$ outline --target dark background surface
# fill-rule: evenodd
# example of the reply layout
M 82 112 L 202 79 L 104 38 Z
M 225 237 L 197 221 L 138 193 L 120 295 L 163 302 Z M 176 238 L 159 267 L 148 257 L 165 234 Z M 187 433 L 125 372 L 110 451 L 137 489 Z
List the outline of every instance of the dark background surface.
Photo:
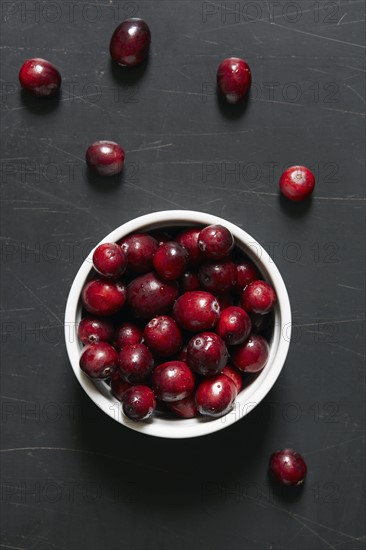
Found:
M 241 549 L 358 550 L 365 546 L 364 439 L 364 221 L 364 84 L 365 13 L 363 1 L 316 2 L 299 1 L 214 3 L 189 1 L 85 2 L 11 2 L 2 4 L 2 231 L 1 244 L 2 281 L 1 476 L 2 548 L 21 550 L 237 550 Z M 193 440 L 175 441 L 150 438 L 125 429 L 100 412 L 79 387 L 67 360 L 62 329 L 65 301 L 74 276 L 91 247 L 116 226 L 140 214 L 171 208 L 196 209 L 222 216 L 248 231 L 272 254 L 287 284 L 293 309 L 293 340 L 286 364 L 277 384 L 260 406 L 245 419 L 216 434 Z M 129 16 L 144 17 L 152 29 L 151 57 L 145 66 L 131 72 L 112 65 L 108 53 L 109 38 L 117 23 Z M 214 85 L 217 63 L 230 54 L 245 57 L 253 71 L 252 97 L 246 108 L 226 108 L 217 101 Z M 42 101 L 20 93 L 17 74 L 24 58 L 41 56 L 55 63 L 64 77 L 60 100 Z M 303 454 L 310 470 L 302 492 L 278 491 L 267 478 L 267 461 L 272 450 L 291 445 Z M 126 149 L 126 167 L 123 176 L 113 181 L 88 176 L 83 159 L 87 146 L 96 139 L 115 139 Z M 278 196 L 278 178 L 284 166 L 295 163 L 308 165 L 316 173 L 317 185 L 310 205 L 288 204 Z

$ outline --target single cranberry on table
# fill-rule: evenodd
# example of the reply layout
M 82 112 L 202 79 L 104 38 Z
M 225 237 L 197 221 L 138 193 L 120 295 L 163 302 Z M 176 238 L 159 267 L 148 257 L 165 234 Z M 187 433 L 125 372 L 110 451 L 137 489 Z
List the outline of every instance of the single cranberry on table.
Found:
M 258 270 L 253 262 L 249 260 L 245 260 L 240 262 L 237 266 L 237 281 L 235 289 L 240 294 L 244 289 L 247 285 L 256 280 L 260 280 L 260 274 Z
M 240 307 L 233 306 L 225 309 L 221 312 L 220 318 L 216 328 L 218 335 L 224 340 L 227 345 L 237 345 L 242 343 L 249 337 L 251 330 L 251 321 L 249 315 Z
M 180 276 L 179 284 L 181 292 L 181 293 L 198 290 L 200 289 L 200 282 L 197 274 L 190 271 L 185 271 L 181 277 Z
M 212 261 L 203 263 L 200 268 L 198 274 L 202 287 L 206 290 L 216 295 L 221 294 L 232 289 L 235 285 L 237 280 L 237 271 L 236 266 L 231 260 L 220 260 L 218 261 Z
M 22 66 L 19 73 L 19 80 L 22 87 L 33 94 L 40 97 L 48 97 L 53 96 L 58 93 L 61 85 L 61 75 L 55 66 L 47 60 L 40 58 L 33 58 L 25 61 Z
M 127 258 L 124 252 L 118 244 L 114 243 L 105 243 L 98 246 L 93 253 L 93 265 L 95 270 L 101 275 L 108 278 L 118 278 L 125 272 L 127 265 Z
M 127 256 L 128 270 L 134 273 L 140 274 L 150 272 L 153 268 L 153 259 L 158 247 L 158 243 L 155 238 L 145 233 L 139 233 L 125 236 L 120 243 L 122 249 Z
M 203 256 L 198 246 L 198 238 L 202 228 L 198 228 L 189 228 L 179 233 L 176 240 L 179 244 L 185 248 L 188 253 L 188 265 L 192 267 L 192 266 L 196 266 L 203 261 Z
M 113 340 L 114 328 L 112 323 L 104 319 L 100 319 L 92 317 L 84 317 L 80 322 L 78 326 L 78 335 L 82 342 L 85 345 L 101 341 L 110 342 Z
M 153 353 L 161 357 L 169 357 L 179 352 L 183 344 L 183 337 L 180 329 L 172 317 L 161 315 L 153 318 L 146 326 L 143 333 L 144 342 Z
M 116 328 L 114 338 L 115 347 L 119 350 L 124 346 L 128 344 L 138 344 L 142 342 L 143 334 L 143 329 L 135 323 L 128 321 L 124 322 Z
M 132 385 L 128 383 L 121 378 L 120 374 L 116 370 L 116 373 L 112 376 L 111 383 L 111 392 L 114 397 L 120 401 L 122 400 L 122 397 L 126 390 L 127 391 L 131 386 Z
M 198 412 L 204 415 L 214 417 L 219 417 L 228 413 L 233 407 L 237 394 L 237 390 L 235 384 L 228 376 L 221 374 L 210 378 L 204 379 L 199 385 L 196 391 L 196 404 Z
M 124 414 L 131 419 L 137 421 L 147 420 L 155 410 L 156 404 L 154 393 L 150 387 L 143 385 L 137 385 L 131 387 L 123 393 L 122 400 L 122 406 Z
M 88 312 L 96 315 L 107 316 L 117 313 L 124 305 L 126 301 L 126 289 L 123 283 L 100 278 L 89 281 L 86 283 L 82 291 L 82 301 L 83 305 Z
M 93 379 L 99 379 L 99 380 L 108 378 L 114 374 L 118 366 L 118 354 L 112 345 L 106 342 L 97 342 L 86 346 L 81 353 L 79 364 L 84 373 Z
M 222 371 L 226 364 L 228 359 L 228 352 L 225 344 L 218 334 L 211 332 L 203 332 L 195 335 L 189 342 L 187 348 L 187 363 L 192 370 L 197 373 L 204 376 L 217 374 Z
M 194 291 L 184 293 L 175 301 L 173 309 L 173 317 L 181 328 L 188 331 L 193 332 L 208 330 L 212 329 L 218 322 L 220 314 L 220 308 L 215 296 L 205 291 Z
M 151 352 L 145 344 L 139 343 L 141 344 L 128 344 L 121 349 L 119 353 L 119 372 L 122 378 L 127 382 L 131 384 L 135 384 L 140 382 L 148 376 L 154 367 L 154 360 Z
M 315 176 L 306 166 L 295 165 L 290 167 L 282 173 L 279 183 L 280 190 L 284 196 L 293 201 L 301 201 L 310 196 L 314 189 L 315 185 Z
M 153 273 L 148 273 L 135 278 L 127 287 L 127 302 L 131 309 L 134 316 L 139 319 L 147 320 L 153 318 L 154 316 L 168 313 L 171 309 L 178 295 L 178 285 L 176 281 L 164 281 L 160 279 Z
M 263 369 L 268 360 L 269 350 L 269 346 L 266 340 L 261 335 L 251 334 L 248 340 L 244 343 L 231 349 L 231 359 L 233 364 L 241 371 L 247 373 L 256 373 Z
M 229 104 L 234 104 L 238 103 L 245 98 L 249 91 L 251 84 L 251 71 L 249 66 L 242 58 L 232 57 L 222 61 L 219 66 L 217 72 L 217 85 L 219 91 Z
M 203 228 L 200 233 L 198 239 L 198 246 L 204 257 L 207 259 L 219 260 L 228 257 L 234 246 L 234 239 L 230 231 L 226 227 L 219 225 L 211 225 Z
M 174 280 L 179 278 L 183 275 L 188 259 L 188 253 L 178 242 L 168 242 L 160 245 L 155 254 L 153 260 L 153 266 L 159 276 L 166 280 Z
M 278 481 L 285 485 L 296 486 L 300 485 L 304 482 L 307 472 L 307 466 L 302 456 L 296 451 L 292 449 L 282 449 L 284 450 L 277 451 L 272 454 L 270 458 L 269 469 Z
M 139 18 L 129 18 L 118 25 L 111 38 L 109 48 L 111 57 L 121 66 L 134 66 L 142 62 L 147 56 L 149 50 L 151 39 L 151 33 L 149 28 L 145 21 Z
M 261 314 L 263 315 L 269 313 L 273 308 L 277 300 L 275 292 L 271 285 L 261 280 L 257 280 L 250 283 L 243 291 L 240 297 L 240 302 L 241 306 L 246 312 L 251 313 Z
M 230 378 L 234 383 L 236 387 L 238 393 L 241 391 L 243 382 L 241 373 L 235 368 L 229 365 L 226 365 L 222 371 L 221 374 L 222 374 Z
M 197 407 L 195 401 L 195 397 L 193 393 L 187 397 L 181 400 L 173 402 L 167 403 L 168 408 L 178 416 L 186 419 L 197 417 L 198 413 Z
M 125 154 L 124 149 L 116 142 L 105 140 L 101 140 L 95 142 L 89 146 L 86 152 L 86 162 L 89 167 L 101 176 L 113 176 L 121 172 L 124 166 Z
M 194 375 L 186 363 L 179 361 L 170 361 L 157 366 L 152 373 L 152 378 L 153 388 L 157 397 L 163 401 L 170 402 L 179 401 L 192 394 L 195 383 Z

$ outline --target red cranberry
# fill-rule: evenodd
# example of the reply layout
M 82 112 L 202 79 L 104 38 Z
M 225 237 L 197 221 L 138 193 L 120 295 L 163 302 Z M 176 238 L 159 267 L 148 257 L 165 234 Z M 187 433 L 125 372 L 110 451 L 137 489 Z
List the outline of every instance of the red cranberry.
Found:
M 78 326 L 78 335 L 84 345 L 94 343 L 101 341 L 105 341 L 108 342 L 112 341 L 114 331 L 113 324 L 103 319 L 94 318 L 90 317 L 84 317 L 80 322 Z
M 217 260 L 227 257 L 230 253 L 234 246 L 234 240 L 230 231 L 225 227 L 221 225 L 211 225 L 202 229 L 198 238 L 198 246 L 205 258 Z
M 181 400 L 173 402 L 167 404 L 169 409 L 173 412 L 178 416 L 185 419 L 192 418 L 196 417 L 198 413 L 195 401 L 195 396 L 192 394 L 187 397 Z
M 93 253 L 93 265 L 95 270 L 101 275 L 108 278 L 119 278 L 125 271 L 127 264 L 127 258 L 120 246 L 115 243 L 106 243 L 98 246 Z
M 193 392 L 195 382 L 194 377 L 192 372 L 186 363 L 178 361 L 170 361 L 157 366 L 154 370 L 152 374 L 153 387 L 157 397 L 162 400 L 168 402 L 178 401 L 187 397 Z
M 236 387 L 233 381 L 228 377 L 222 374 L 217 375 L 217 376 L 203 380 L 198 387 L 196 393 L 196 403 L 198 411 L 202 414 L 214 417 L 219 417 L 224 415 L 229 412 L 232 408 L 237 395 Z
M 126 66 L 133 66 L 142 62 L 147 56 L 151 40 L 151 35 L 150 30 L 146 22 L 138 18 L 125 19 L 115 30 L 110 41 L 110 55 L 119 65 Z
M 230 378 L 234 383 L 236 387 L 238 393 L 241 391 L 242 387 L 242 377 L 240 372 L 236 369 L 228 365 L 222 370 L 221 374 L 222 374 Z
M 261 280 L 257 280 L 250 283 L 243 291 L 240 298 L 241 305 L 244 310 L 251 313 L 264 314 L 269 313 L 274 307 L 276 300 L 276 295 L 274 289 L 267 283 Z
M 217 83 L 219 92 L 223 95 L 228 103 L 235 104 L 239 102 L 248 94 L 251 84 L 251 71 L 249 66 L 243 59 L 232 57 L 222 61 L 219 66 L 217 72 Z
M 90 313 L 103 316 L 116 314 L 124 305 L 126 300 L 126 288 L 122 283 L 101 279 L 95 279 L 86 283 L 82 291 L 82 301 L 86 310 Z
M 159 276 L 166 280 L 175 280 L 182 276 L 183 273 L 186 266 L 188 254 L 182 246 L 175 242 L 168 242 L 159 246 L 154 256 L 153 263 L 155 269 Z
M 144 344 L 140 343 L 141 344 L 128 344 L 122 348 L 119 354 L 119 371 L 122 378 L 131 384 L 138 383 L 144 379 L 152 371 L 154 364 L 154 359 L 149 349 Z
M 112 377 L 111 382 L 111 391 L 112 395 L 118 399 L 120 401 L 122 401 L 122 397 L 126 390 L 127 391 L 131 386 L 131 385 L 123 380 L 120 376 L 118 372 Z
M 165 281 L 161 280 L 153 273 L 148 273 L 135 278 L 127 287 L 127 301 L 131 308 L 136 318 L 149 319 L 157 315 L 168 313 L 172 307 L 178 295 L 178 284 L 174 281 Z
M 214 294 L 222 293 L 233 288 L 236 285 L 237 273 L 236 265 L 231 261 L 225 260 L 221 260 L 216 262 L 207 262 L 202 265 L 199 270 L 199 279 L 204 289 Z
M 129 418 L 136 421 L 140 421 L 148 419 L 154 411 L 156 406 L 156 400 L 153 391 L 148 386 L 140 385 L 132 387 L 125 391 L 122 397 L 122 406 L 124 414 Z
M 115 330 L 115 344 L 116 348 L 120 350 L 124 346 L 128 344 L 138 344 L 142 342 L 143 334 L 143 330 L 139 326 L 134 323 L 130 322 L 124 322 Z
M 118 144 L 112 141 L 101 140 L 95 142 L 89 146 L 86 152 L 86 162 L 89 167 L 102 176 L 113 176 L 121 172 L 124 164 L 125 154 L 123 148 Z
M 303 458 L 299 453 L 292 449 L 282 449 L 284 450 L 277 451 L 272 454 L 270 458 L 269 468 L 272 474 L 282 483 L 286 485 L 296 486 L 303 483 L 307 473 L 307 467 Z
M 257 372 L 263 369 L 267 361 L 269 353 L 269 346 L 266 340 L 262 336 L 258 335 L 252 334 L 246 342 L 232 349 L 231 358 L 234 365 L 242 372 L 253 373 Z
M 179 352 L 183 343 L 183 339 L 181 331 L 172 317 L 162 315 L 154 318 L 146 325 L 143 335 L 145 344 L 149 347 L 152 352 L 161 357 L 169 357 Z
M 182 293 L 190 291 L 200 290 L 200 284 L 198 276 L 194 273 L 189 271 L 185 271 L 187 272 L 184 272 L 180 279 L 179 283 L 180 285 L 180 289 Z
M 87 345 L 83 350 L 81 355 L 79 364 L 84 373 L 88 375 L 90 378 L 97 379 L 105 379 L 111 377 L 116 370 L 118 365 L 118 354 L 111 344 L 104 342 L 99 342 Z
M 154 238 L 147 234 L 142 233 L 140 234 L 136 234 L 130 235 L 122 239 L 121 243 L 122 250 L 126 253 L 128 262 L 128 270 L 134 273 L 145 273 L 151 271 L 153 268 L 153 257 L 158 248 L 158 243 Z
M 260 279 L 260 274 L 253 262 L 249 260 L 241 261 L 237 266 L 237 278 L 236 291 L 240 294 L 246 286 L 252 282 L 252 281 Z
M 234 305 L 234 299 L 231 293 L 229 292 L 225 292 L 225 293 L 217 295 L 217 300 L 219 304 L 220 310 L 221 311 L 225 309 Z
M 192 292 L 187 292 L 180 296 L 176 301 L 173 308 L 173 315 L 176 321 L 181 328 L 192 332 L 196 332 L 213 328 L 217 324 L 220 314 L 220 309 L 216 298 L 210 293 L 203 291 L 194 291 Z
M 222 371 L 227 362 L 228 356 L 228 352 L 224 342 L 216 333 L 210 332 L 203 332 L 194 336 L 189 342 L 187 348 L 187 362 L 190 368 L 197 373 L 203 375 L 215 375 Z
M 280 178 L 280 182 L 279 183 L 282 194 L 292 201 L 300 201 L 305 199 L 312 193 L 315 186 L 315 178 L 313 173 L 309 169 L 304 166 L 292 166 L 283 172 Z
M 201 231 L 201 228 L 188 228 L 180 233 L 175 240 L 188 251 L 188 264 L 191 266 L 195 266 L 202 262 L 203 256 L 198 246 L 198 237 Z
M 59 91 L 61 84 L 61 75 L 54 65 L 48 61 L 41 58 L 33 58 L 25 61 L 22 66 L 19 73 L 19 78 L 21 86 L 28 91 L 38 96 L 46 97 L 54 95 Z
M 251 331 L 251 321 L 249 316 L 242 308 L 233 306 L 227 308 L 222 311 L 220 317 L 216 330 L 219 336 L 224 340 L 227 345 L 235 345 L 243 343 L 248 338 Z

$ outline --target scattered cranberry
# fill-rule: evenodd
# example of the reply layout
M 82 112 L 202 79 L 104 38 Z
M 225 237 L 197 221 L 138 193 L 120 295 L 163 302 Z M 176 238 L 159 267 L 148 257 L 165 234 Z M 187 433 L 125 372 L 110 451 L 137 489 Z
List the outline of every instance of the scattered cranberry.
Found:
M 235 57 L 231 57 L 222 61 L 219 66 L 217 72 L 217 84 L 219 92 L 223 95 L 228 103 L 235 104 L 239 102 L 248 94 L 251 84 L 251 71 L 249 65 L 242 59 Z
M 243 343 L 248 338 L 251 331 L 251 321 L 249 316 L 242 308 L 233 306 L 227 308 L 222 311 L 220 317 L 216 330 L 219 336 L 224 340 L 227 345 L 235 345 Z
M 78 335 L 84 345 L 94 343 L 101 341 L 109 342 L 112 341 L 114 331 L 113 324 L 108 321 L 101 319 L 89 317 L 84 317 L 80 322 L 78 326 Z
M 130 18 L 118 25 L 113 34 L 110 43 L 110 55 L 119 65 L 126 66 L 134 66 L 142 62 L 147 56 L 151 40 L 151 35 L 150 30 L 146 22 L 138 18 Z
M 19 76 L 20 83 L 23 88 L 37 96 L 44 97 L 52 96 L 58 93 L 61 85 L 61 76 L 59 72 L 53 64 L 46 60 L 41 58 L 33 58 L 25 61 L 20 69 Z
M 217 300 L 219 304 L 220 310 L 221 311 L 225 309 L 234 305 L 234 298 L 230 292 L 225 292 L 225 293 L 217 295 Z
M 178 416 L 185 419 L 192 418 L 196 417 L 198 413 L 195 401 L 195 396 L 192 394 L 187 397 L 181 400 L 173 402 L 168 403 L 168 408 Z
M 215 375 L 222 371 L 227 362 L 228 356 L 228 352 L 224 342 L 217 333 L 209 332 L 203 332 L 194 336 L 189 342 L 187 348 L 187 362 L 190 368 L 197 373 L 203 375 Z
M 126 381 L 132 384 L 140 382 L 149 375 L 154 366 L 154 359 L 148 347 L 141 343 L 139 344 L 128 344 L 122 348 L 119 354 L 119 371 L 122 378 Z
M 105 316 L 115 314 L 124 306 L 126 299 L 126 288 L 122 283 L 106 280 L 108 279 L 95 279 L 86 283 L 82 291 L 82 301 L 85 308 L 88 312 L 97 315 Z
M 157 366 L 153 371 L 152 376 L 153 386 L 156 396 L 160 399 L 167 402 L 179 401 L 187 397 L 193 392 L 195 380 L 192 372 L 186 363 L 178 361 L 170 361 Z
M 124 346 L 128 344 L 138 344 L 142 342 L 143 334 L 143 330 L 139 326 L 134 323 L 130 322 L 124 322 L 115 330 L 115 347 L 119 350 Z
M 89 146 L 86 152 L 86 162 L 88 166 L 101 176 L 113 176 L 121 172 L 123 168 L 125 156 L 125 153 L 122 147 L 118 144 L 112 141 L 105 140 L 101 140 L 95 142 Z
M 276 302 L 276 295 L 274 289 L 267 283 L 261 280 L 257 280 L 250 283 L 243 291 L 240 298 L 240 302 L 243 309 L 249 313 L 265 314 L 270 312 L 273 308 Z
M 292 166 L 283 172 L 280 178 L 280 182 L 279 183 L 282 194 L 292 201 L 300 201 L 305 199 L 312 193 L 315 186 L 315 178 L 313 173 L 309 169 L 304 166 Z
M 127 264 L 127 257 L 119 245 L 115 243 L 105 243 L 98 246 L 93 253 L 93 265 L 95 270 L 101 275 L 108 278 L 119 278 L 125 271 Z
M 272 474 L 282 483 L 286 485 L 297 486 L 304 482 L 307 472 L 307 467 L 303 458 L 299 453 L 292 449 L 282 449 L 284 450 L 277 451 L 272 454 L 270 458 L 269 468 Z
M 189 271 L 185 271 L 181 277 L 179 281 L 180 289 L 182 293 L 192 291 L 199 290 L 200 288 L 200 282 L 198 276 L 194 273 Z
M 155 254 L 153 260 L 154 267 L 159 276 L 166 280 L 175 280 L 182 276 L 186 266 L 188 255 L 185 249 L 179 244 L 175 242 L 168 242 L 160 245 Z
M 187 250 L 188 254 L 188 264 L 191 266 L 195 266 L 199 264 L 203 260 L 203 256 L 198 246 L 198 238 L 202 228 L 190 228 L 183 231 L 177 236 L 176 241 Z
M 246 342 L 232 349 L 231 358 L 234 365 L 242 372 L 253 373 L 257 372 L 263 369 L 267 361 L 269 353 L 269 346 L 266 340 L 262 336 L 258 335 L 252 334 Z
M 121 247 L 127 256 L 128 266 L 129 271 L 136 273 L 145 273 L 151 271 L 153 268 L 153 258 L 158 248 L 158 243 L 153 237 L 147 234 L 142 233 L 138 234 L 130 235 L 122 239 L 121 243 Z
M 156 400 L 153 391 L 148 386 L 140 385 L 132 387 L 125 391 L 122 397 L 122 406 L 124 414 L 129 418 L 135 421 L 140 421 L 148 419 L 154 411 L 156 406 Z
M 152 352 L 161 357 L 169 357 L 179 352 L 183 344 L 183 339 L 181 331 L 172 317 L 162 315 L 154 318 L 146 325 L 143 335 L 145 344 L 149 347 Z
M 237 278 L 237 272 L 236 265 L 231 261 L 225 260 L 221 260 L 216 262 L 205 262 L 200 268 L 198 274 L 200 281 L 205 290 L 214 294 L 223 293 L 231 289 L 235 286 Z
M 237 278 L 236 291 L 240 294 L 246 286 L 252 282 L 252 281 L 260 279 L 260 274 L 253 262 L 249 260 L 241 261 L 237 266 Z
M 198 411 L 202 414 L 214 417 L 219 417 L 228 413 L 232 408 L 237 395 L 236 387 L 233 381 L 228 377 L 222 374 L 217 375 L 217 376 L 203 380 L 198 387 L 196 393 L 196 403 Z
M 111 380 L 111 391 L 112 395 L 118 399 L 120 401 L 122 401 L 122 397 L 125 392 L 132 386 L 121 378 L 118 372 L 114 374 Z
M 203 291 L 194 291 L 192 292 L 187 292 L 180 296 L 176 301 L 173 308 L 173 315 L 176 321 L 181 328 L 188 331 L 195 332 L 212 329 L 217 324 L 220 314 L 220 309 L 216 298 L 210 293 Z
M 148 273 L 135 278 L 127 287 L 127 301 L 131 308 L 136 318 L 149 319 L 157 315 L 168 313 L 171 309 L 178 295 L 178 284 L 174 281 L 165 281 L 158 279 L 154 273 Z
M 111 344 L 104 342 L 99 342 L 87 345 L 83 350 L 81 355 L 79 364 L 84 373 L 93 379 L 106 379 L 113 375 L 117 368 L 118 364 L 118 354 Z
M 222 374 L 230 378 L 234 383 L 236 387 L 238 393 L 241 391 L 242 387 L 242 376 L 240 372 L 238 370 L 231 366 L 227 365 L 222 371 L 221 374 Z
M 234 240 L 230 231 L 225 227 L 221 225 L 211 225 L 202 229 L 198 238 L 198 246 L 205 258 L 217 260 L 226 258 L 230 253 L 234 246 Z

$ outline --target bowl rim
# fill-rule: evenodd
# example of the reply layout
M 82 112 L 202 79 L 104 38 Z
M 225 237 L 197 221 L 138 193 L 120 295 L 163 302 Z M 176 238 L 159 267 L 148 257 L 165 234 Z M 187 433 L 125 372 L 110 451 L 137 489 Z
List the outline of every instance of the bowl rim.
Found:
M 65 339 L 68 356 L 74 373 L 81 386 L 94 403 L 112 418 L 121 424 L 140 433 L 158 437 L 176 439 L 197 437 L 216 432 L 234 423 L 244 417 L 260 403 L 272 388 L 281 372 L 285 362 L 289 347 L 291 335 L 291 307 L 286 287 L 281 275 L 272 258 L 259 243 L 241 228 L 225 219 L 211 214 L 190 210 L 165 210 L 142 215 L 120 225 L 103 238 L 91 251 L 80 267 L 71 286 L 66 305 L 65 316 Z M 250 384 L 239 393 L 233 409 L 224 416 L 216 419 L 197 418 L 189 419 L 175 419 L 156 416 L 148 421 L 140 422 L 131 421 L 122 412 L 121 403 L 108 392 L 106 384 L 100 381 L 93 381 L 87 377 L 79 367 L 79 359 L 82 346 L 77 334 L 78 323 L 81 315 L 81 305 L 80 298 L 82 289 L 92 270 L 92 256 L 96 247 L 103 243 L 118 241 L 130 233 L 160 229 L 171 226 L 202 226 L 221 223 L 232 232 L 236 243 L 257 265 L 263 275 L 274 287 L 278 298 L 274 313 L 275 314 L 274 331 L 270 346 L 270 353 L 266 366 Z

